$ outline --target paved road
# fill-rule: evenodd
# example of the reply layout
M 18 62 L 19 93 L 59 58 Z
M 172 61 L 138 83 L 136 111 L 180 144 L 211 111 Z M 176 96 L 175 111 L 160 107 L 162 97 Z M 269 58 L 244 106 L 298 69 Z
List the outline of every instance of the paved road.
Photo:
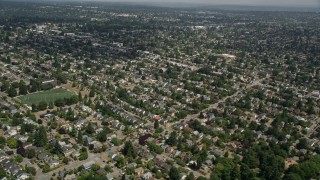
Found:
M 213 104 L 212 104 L 207 108 L 201 111 L 204 111 L 202 112 L 208 111 L 214 109 L 216 109 L 217 108 L 219 104 L 224 102 L 229 98 L 235 97 L 240 93 L 253 87 L 256 86 L 260 85 L 261 87 L 262 83 L 261 82 L 267 78 L 261 78 L 263 79 L 259 79 L 252 82 L 252 83 L 248 85 L 244 88 L 240 90 L 239 90 L 232 95 L 225 97 L 222 99 L 221 99 L 217 102 Z M 198 114 L 192 114 L 187 116 L 184 120 L 190 121 L 188 120 L 196 119 L 199 115 L 201 113 L 196 113 Z
M 74 161 L 69 163 L 68 165 L 62 166 L 54 170 L 47 173 L 42 173 L 41 170 L 37 171 L 36 180 L 47 180 L 51 178 L 53 173 L 59 174 L 58 173 L 58 172 L 63 170 L 66 169 L 67 171 L 70 170 L 77 168 L 82 165 L 88 162 L 93 161 L 98 163 L 101 164 L 100 160 L 101 161 L 102 161 L 100 157 L 101 155 L 100 153 L 96 154 L 89 153 L 89 158 L 83 161 Z
M 53 173 L 57 173 L 65 169 L 68 171 L 78 167 L 88 162 L 93 161 L 94 161 L 100 164 L 102 163 L 100 158 L 101 154 L 95 154 L 89 153 L 89 158 L 83 161 L 75 161 L 71 162 L 67 165 L 60 167 L 48 173 L 43 173 L 40 171 L 39 170 L 36 179 L 39 180 L 45 180 L 50 179 Z M 262 85 L 261 82 L 267 78 L 262 78 L 264 79 L 260 79 L 256 80 L 249 85 L 248 85 L 244 88 L 240 90 L 239 90 L 232 95 L 225 97 L 214 104 L 211 104 L 208 108 L 203 110 L 204 111 L 209 111 L 209 110 L 217 108 L 219 104 L 224 102 L 229 98 L 235 97 L 236 96 L 240 93 L 244 91 L 253 87 L 253 86 Z M 197 118 L 199 115 L 199 113 L 195 114 L 189 115 L 185 118 L 185 120 L 189 120 Z M 173 131 L 172 126 L 169 126 L 169 133 L 171 129 Z M 198 175 L 199 175 L 202 173 L 194 172 L 195 173 Z
M 316 131 L 319 126 L 320 128 L 320 118 L 315 118 L 314 120 L 315 122 L 310 126 L 308 131 L 306 135 L 304 136 L 307 138 L 308 138 Z
M 251 88 L 255 86 L 264 86 L 261 82 L 265 80 L 267 78 L 261 78 L 263 79 L 258 79 L 254 81 L 250 84 L 248 85 L 244 88 L 240 90 L 239 90 L 232 95 L 225 97 L 219 100 L 217 103 L 213 104 L 212 104 L 207 108 L 201 111 L 209 111 L 209 110 L 217 108 L 219 104 L 224 102 L 229 98 L 235 97 L 236 96 L 240 93 Z M 173 130 L 173 128 L 176 123 L 175 122 L 173 123 L 167 123 L 165 126 L 166 131 L 170 134 Z M 194 119 L 198 118 L 198 117 L 200 113 L 196 113 L 198 114 L 192 114 L 187 116 L 184 120 L 188 121 Z M 203 174 L 198 171 L 194 171 L 190 170 L 195 174 L 193 175 L 200 177 L 198 176 L 207 176 L 208 179 L 210 175 L 210 173 L 209 173 L 206 175 Z M 172 158 L 166 157 L 164 158 L 168 158 L 170 159 Z

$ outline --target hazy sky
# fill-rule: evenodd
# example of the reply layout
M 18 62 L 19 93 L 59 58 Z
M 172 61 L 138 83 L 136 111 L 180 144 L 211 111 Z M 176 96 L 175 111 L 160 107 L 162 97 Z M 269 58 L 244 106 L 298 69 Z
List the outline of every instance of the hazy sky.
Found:
M 320 9 L 320 0 L 17 0 L 20 1 L 44 1 L 42 2 L 49 1 L 96 1 L 115 2 L 119 2 L 123 3 L 127 2 L 132 3 L 136 3 L 134 2 L 140 3 L 151 4 L 149 3 L 156 4 L 165 6 L 169 6 L 173 5 L 178 7 L 181 6 L 189 6 L 193 4 L 204 5 L 209 5 L 207 4 L 216 5 L 243 5 L 264 6 L 281 6 L 294 7 L 292 6 L 299 7 L 311 7 L 315 8 Z M 2 0 L 0 0 L 1 3 Z
M 145 2 L 154 3 L 152 2 L 159 3 L 185 3 L 204 4 L 216 4 L 237 5 L 262 5 L 283 6 L 313 6 L 320 7 L 320 0 L 101 0 L 103 1 L 124 2 Z

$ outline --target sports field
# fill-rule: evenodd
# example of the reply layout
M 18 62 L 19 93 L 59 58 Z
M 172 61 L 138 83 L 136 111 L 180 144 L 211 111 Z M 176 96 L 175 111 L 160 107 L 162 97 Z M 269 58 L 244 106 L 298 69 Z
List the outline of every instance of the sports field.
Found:
M 48 103 L 50 103 L 55 101 L 58 99 L 69 98 L 72 96 L 76 95 L 75 93 L 61 88 L 56 88 L 58 89 L 53 89 L 45 91 L 33 93 L 18 97 L 18 99 L 20 99 L 23 104 L 29 104 L 29 105 L 33 103 L 37 104 L 38 103 L 44 101 Z

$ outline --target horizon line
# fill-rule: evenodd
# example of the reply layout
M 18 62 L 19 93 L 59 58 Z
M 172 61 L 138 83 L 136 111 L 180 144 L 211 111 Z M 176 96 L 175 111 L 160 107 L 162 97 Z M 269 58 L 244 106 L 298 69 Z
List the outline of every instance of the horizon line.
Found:
M 259 8 L 263 7 L 270 8 L 282 8 L 307 9 L 305 8 L 312 9 L 316 9 L 320 10 L 320 3 L 316 6 L 310 4 L 306 5 L 290 4 L 291 5 L 283 4 L 276 5 L 270 4 L 266 4 L 244 3 L 234 3 L 230 4 L 226 3 L 210 2 L 180 2 L 156 1 L 152 2 L 144 0 L 140 0 L 135 2 L 133 1 L 127 0 L 123 1 L 109 0 L 2 0 L 2 2 L 33 2 L 48 3 L 53 2 L 60 3 L 75 2 L 84 3 L 88 2 L 93 3 L 104 3 L 125 4 L 134 4 L 148 6 L 168 7 L 179 8 L 179 7 L 184 8 L 188 7 L 192 8 L 210 8 L 207 6 L 214 7 L 212 6 L 241 7 L 254 7 Z

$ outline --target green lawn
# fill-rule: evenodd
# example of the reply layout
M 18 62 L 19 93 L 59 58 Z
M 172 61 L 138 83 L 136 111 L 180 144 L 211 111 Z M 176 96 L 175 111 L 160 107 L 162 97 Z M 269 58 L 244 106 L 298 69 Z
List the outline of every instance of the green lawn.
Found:
M 59 99 L 68 98 L 77 94 L 74 93 L 65 89 L 59 88 L 57 89 L 53 89 L 45 91 L 33 93 L 18 97 L 18 99 L 20 99 L 23 104 L 27 104 L 38 103 L 44 101 L 48 103 L 54 102 L 55 100 Z

